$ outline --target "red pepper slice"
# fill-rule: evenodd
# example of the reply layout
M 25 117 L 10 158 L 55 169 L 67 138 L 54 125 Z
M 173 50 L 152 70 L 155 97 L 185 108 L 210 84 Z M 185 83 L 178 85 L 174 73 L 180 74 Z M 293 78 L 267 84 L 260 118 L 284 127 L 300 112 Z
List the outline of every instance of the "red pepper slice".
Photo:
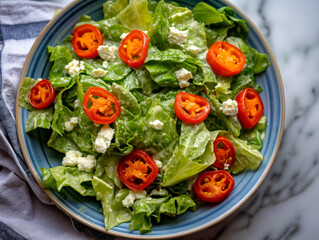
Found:
M 146 152 L 139 150 L 133 150 L 130 154 L 123 157 L 120 161 L 117 168 L 118 175 L 121 180 L 126 186 L 132 190 L 137 191 L 143 190 L 153 182 L 156 178 L 158 174 L 158 168 L 155 162 Z
M 222 201 L 230 194 L 234 187 L 235 183 L 233 178 L 227 171 L 223 170 L 213 171 L 205 172 L 201 173 L 197 178 L 193 186 L 194 191 L 196 195 L 200 200 L 211 203 L 218 203 Z
M 209 65 L 210 65 L 214 72 L 221 76 L 228 77 L 235 75 L 241 72 L 245 65 L 246 61 L 245 56 L 242 51 L 233 45 L 224 41 L 220 41 L 213 44 L 209 49 L 206 56 L 207 61 Z
M 51 83 L 47 79 L 43 79 L 37 83 L 36 84 L 31 90 L 29 97 L 29 99 L 31 106 L 37 109 L 43 109 L 49 107 L 54 100 L 55 96 L 55 91 Z
M 215 140 L 213 144 L 214 146 L 214 151 L 216 159 L 214 163 L 213 162 L 213 166 L 217 168 L 226 170 L 231 167 L 234 163 L 235 157 L 235 150 L 232 143 L 226 137 L 222 136 L 218 136 Z
M 200 123 L 205 120 L 208 116 L 210 111 L 210 105 L 208 101 L 204 98 L 197 95 L 192 94 L 184 92 L 180 92 L 176 95 L 174 107 L 176 116 L 181 120 L 187 123 L 192 124 L 196 124 Z
M 121 110 L 120 104 L 118 100 L 114 95 L 102 88 L 98 87 L 91 87 L 85 93 L 82 105 L 84 110 L 86 114 L 90 119 L 96 123 L 103 124 L 109 124 L 115 121 L 120 114 Z
M 247 88 L 242 91 L 237 95 L 236 100 L 238 104 L 238 111 L 237 116 L 243 128 L 248 129 L 250 129 L 254 127 L 259 121 L 263 115 L 264 111 L 264 106 L 259 94 L 255 90 L 251 88 Z
M 123 60 L 123 62 L 132 68 L 137 68 L 144 64 L 148 51 L 149 39 L 147 35 L 143 32 L 139 30 L 133 30 L 122 40 L 119 46 L 118 53 L 119 57 Z
M 84 24 L 76 28 L 73 33 L 72 43 L 74 51 L 79 57 L 84 58 L 95 58 L 99 55 L 97 50 L 99 46 L 103 44 L 103 37 L 101 33 L 98 28 L 92 25 L 88 24 Z

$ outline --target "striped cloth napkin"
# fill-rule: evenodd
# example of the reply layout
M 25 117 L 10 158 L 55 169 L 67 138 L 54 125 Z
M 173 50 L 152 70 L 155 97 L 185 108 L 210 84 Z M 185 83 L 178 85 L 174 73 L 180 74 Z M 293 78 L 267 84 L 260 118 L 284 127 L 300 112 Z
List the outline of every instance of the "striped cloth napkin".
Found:
M 61 6 L 48 2 L 1 0 L 0 3 L 0 239 L 55 239 L 92 239 L 89 236 L 99 239 L 113 239 L 113 237 L 105 235 L 88 228 L 81 224 L 69 218 L 55 207 L 47 196 L 36 183 L 31 174 L 25 162 L 18 142 L 15 118 L 15 109 L 17 90 L 21 71 L 28 53 L 37 36 Z

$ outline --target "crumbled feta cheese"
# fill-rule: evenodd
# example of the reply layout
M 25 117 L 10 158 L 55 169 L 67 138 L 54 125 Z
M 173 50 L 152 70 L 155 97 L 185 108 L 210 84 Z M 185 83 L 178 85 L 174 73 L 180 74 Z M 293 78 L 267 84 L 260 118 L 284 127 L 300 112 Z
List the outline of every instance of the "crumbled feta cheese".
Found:
M 108 72 L 103 69 L 97 68 L 99 69 L 93 69 L 92 73 L 93 77 L 97 78 L 104 77 L 106 74 Z
M 158 160 L 154 160 L 154 161 L 159 169 L 162 168 L 162 162 Z
M 116 55 L 115 54 L 117 49 L 116 46 L 100 45 L 97 50 L 98 50 L 99 56 L 103 59 L 109 62 L 114 61 L 116 59 Z
M 105 67 L 105 70 L 108 66 L 108 62 L 107 61 L 103 61 L 102 65 L 104 69 Z
M 105 153 L 107 149 L 110 145 L 114 134 L 114 129 L 113 129 L 107 124 L 100 129 L 100 130 L 94 143 L 95 148 L 97 152 L 101 153 Z
M 90 155 L 86 156 L 87 157 L 82 157 L 82 153 L 78 151 L 72 150 L 68 150 L 70 151 L 67 151 L 65 156 L 62 161 L 62 165 L 67 166 L 77 166 L 80 172 L 81 171 L 90 172 L 96 165 L 96 160 L 94 156 Z
M 37 81 L 42 81 L 43 79 L 42 78 L 38 78 Z
M 149 122 L 150 126 L 154 129 L 157 130 L 161 130 L 163 127 L 164 125 L 165 124 L 157 119 L 155 121 Z
M 137 191 L 129 190 L 129 194 L 124 198 L 122 202 L 123 206 L 128 208 L 133 206 L 135 201 L 135 200 L 144 198 L 145 197 L 146 197 L 147 192 L 145 190 L 139 191 Z
M 179 86 L 182 88 L 188 87 L 190 83 L 187 81 L 193 78 L 192 73 L 186 69 L 184 68 L 182 68 L 175 72 L 175 75 L 177 79 L 179 82 Z
M 80 105 L 80 100 L 78 99 L 77 98 L 74 102 L 74 108 L 78 108 Z
M 69 121 L 65 122 L 65 129 L 67 132 L 71 132 L 75 127 L 78 123 L 78 117 L 71 117 L 71 119 Z
M 69 74 L 72 78 L 73 77 L 82 71 L 86 70 L 85 69 L 84 62 L 82 61 L 78 61 L 80 60 L 73 59 L 72 61 L 68 63 L 65 67 L 65 69 Z
M 72 150 L 70 150 L 66 152 L 66 156 L 64 157 L 62 161 L 62 165 L 67 166 L 76 166 L 77 164 L 77 159 L 81 157 L 82 157 L 82 153 L 78 151 Z
M 186 42 L 187 38 L 188 38 L 188 34 L 189 30 L 184 31 L 180 31 L 180 30 L 174 27 L 170 27 L 170 32 L 168 38 L 169 43 L 172 44 L 180 45 Z
M 200 52 L 200 48 L 196 46 L 195 46 L 193 42 L 188 42 L 191 43 L 187 46 L 186 51 L 190 52 L 191 54 L 196 55 Z
M 96 160 L 94 156 L 93 155 L 89 155 L 85 157 L 78 158 L 77 166 L 80 172 L 81 171 L 90 172 L 96 165 Z
M 224 115 L 231 116 L 236 115 L 238 112 L 238 105 L 236 100 L 234 100 L 228 99 L 228 100 L 223 102 L 222 105 L 223 106 L 219 109 L 223 112 Z

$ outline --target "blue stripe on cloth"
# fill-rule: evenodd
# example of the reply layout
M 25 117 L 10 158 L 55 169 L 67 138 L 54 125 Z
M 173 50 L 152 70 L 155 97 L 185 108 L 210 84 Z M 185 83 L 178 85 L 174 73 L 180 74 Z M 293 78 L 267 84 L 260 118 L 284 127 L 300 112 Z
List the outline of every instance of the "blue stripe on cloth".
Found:
M 23 237 L 11 228 L 5 224 L 1 221 L 0 222 L 0 239 L 13 240 L 25 240 L 27 239 Z
M 5 128 L 7 132 L 11 146 L 12 146 L 21 166 L 28 175 L 28 176 L 32 176 L 25 162 L 21 151 L 20 146 L 18 139 L 16 126 L 16 122 L 14 118 L 11 114 L 9 109 L 6 104 L 2 96 L 2 68 L 1 63 L 2 53 L 4 46 L 5 42 L 4 40 L 5 38 L 3 30 L 8 31 L 9 28 L 4 27 L 7 25 L 1 25 L 0 30 L 0 120 Z M 25 36 L 29 36 L 29 34 L 25 34 Z M 39 30 L 41 31 L 42 29 L 45 25 Z M 12 32 L 11 36 L 15 36 L 13 34 Z M 19 34 L 20 37 L 23 34 Z M 15 25 L 11 26 L 14 27 Z
M 36 22 L 23 24 L 9 25 L 1 25 L 2 36 L 3 40 L 12 39 L 18 40 L 30 38 L 36 38 L 45 26 L 47 25 L 49 21 L 39 21 L 41 22 Z
M 29 177 L 32 177 L 31 173 L 28 168 L 24 160 L 20 147 L 17 134 L 16 123 L 14 117 L 12 116 L 8 107 L 2 96 L 2 70 L 1 63 L 2 51 L 5 44 L 5 41 L 10 39 L 19 40 L 34 38 L 36 38 L 42 30 L 48 23 L 50 21 L 41 21 L 37 22 L 11 25 L 3 24 L 0 25 L 0 120 L 4 126 L 7 132 L 11 145 L 14 150 L 16 154 L 20 164 L 23 169 Z

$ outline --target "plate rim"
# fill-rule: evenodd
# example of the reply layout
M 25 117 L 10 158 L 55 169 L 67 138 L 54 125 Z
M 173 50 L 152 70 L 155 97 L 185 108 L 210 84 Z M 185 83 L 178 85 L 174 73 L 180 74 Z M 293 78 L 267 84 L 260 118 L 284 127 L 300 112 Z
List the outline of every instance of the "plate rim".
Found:
M 254 186 L 240 201 L 226 212 L 215 219 L 205 224 L 179 233 L 155 236 L 147 235 L 134 235 L 105 229 L 92 223 L 68 209 L 55 197 L 51 190 L 45 189 L 40 178 L 35 170 L 28 153 L 24 140 L 21 121 L 21 108 L 18 104 L 19 100 L 19 91 L 26 74 L 27 68 L 34 53 L 41 39 L 56 21 L 81 0 L 74 0 L 62 9 L 56 14 L 53 17 L 40 33 L 33 44 L 24 63 L 21 73 L 17 90 L 15 116 L 16 114 L 16 125 L 19 143 L 26 163 L 33 177 L 42 190 L 44 191 L 53 202 L 61 211 L 83 224 L 95 230 L 118 237 L 123 237 L 133 239 L 162 239 L 163 237 L 168 238 L 176 238 L 195 233 L 208 228 L 220 222 L 232 214 L 242 206 L 257 190 L 265 179 L 273 164 L 278 152 L 282 140 L 285 120 L 285 99 L 283 83 L 278 64 L 274 55 L 266 39 L 260 30 L 248 16 L 234 4 L 228 0 L 221 0 L 219 1 L 233 8 L 236 13 L 240 14 L 243 18 L 257 34 L 268 53 L 268 55 L 272 63 L 280 90 L 280 94 L 282 101 L 281 107 L 282 111 L 281 123 L 279 125 L 280 129 L 276 146 L 263 173 Z

